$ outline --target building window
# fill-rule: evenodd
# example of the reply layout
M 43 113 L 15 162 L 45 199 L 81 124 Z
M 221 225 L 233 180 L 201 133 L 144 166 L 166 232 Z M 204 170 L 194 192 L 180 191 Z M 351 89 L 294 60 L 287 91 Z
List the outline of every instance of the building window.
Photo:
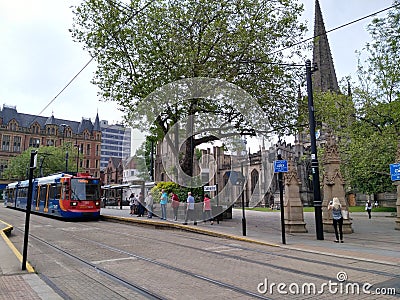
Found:
M 2 174 L 7 168 L 8 163 L 7 160 L 0 160 L 0 176 L 1 178 Z
M 88 155 L 90 155 L 90 144 L 87 144 L 87 148 L 86 153 Z
M 36 138 L 30 138 L 29 144 L 29 148 L 30 147 L 38 148 L 40 144 L 40 139 Z
M 10 136 L 8 135 L 3 135 L 2 146 L 2 151 L 9 151 L 10 149 Z
M 18 127 L 17 123 L 14 121 L 12 121 L 9 126 L 9 129 L 12 131 L 17 131 Z
M 33 132 L 37 134 L 40 132 L 38 124 L 37 126 L 36 124 L 33 128 Z
M 54 146 L 54 140 L 50 139 L 51 140 L 47 140 L 47 146 Z
M 86 161 L 86 168 L 90 168 L 90 161 L 88 158 Z
M 21 137 L 19 136 L 14 136 L 13 152 L 20 152 L 21 150 L 20 145 L 21 147 Z

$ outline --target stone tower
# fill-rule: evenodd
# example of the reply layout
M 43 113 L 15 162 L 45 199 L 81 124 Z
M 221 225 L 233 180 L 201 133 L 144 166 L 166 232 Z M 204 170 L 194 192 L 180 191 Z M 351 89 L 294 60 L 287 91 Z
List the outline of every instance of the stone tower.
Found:
M 313 48 L 313 63 L 317 68 L 317 70 L 313 71 L 312 78 L 313 90 L 316 92 L 327 92 L 340 93 L 338 83 L 325 27 L 319 2 L 320 1 L 316 0 L 315 5 L 314 36 L 315 36 Z M 303 203 L 310 203 L 313 197 L 311 191 L 311 184 L 308 179 L 311 171 L 310 164 L 306 162 L 302 164 L 298 164 L 298 172 L 301 183 L 300 189 L 301 199 Z M 296 152 L 297 157 L 309 156 L 308 149 L 310 142 L 309 130 L 305 130 L 298 133 L 295 138 Z M 298 101 L 301 103 L 305 100 L 299 89 Z M 323 131 L 319 140 L 324 144 L 325 132 Z M 303 106 L 300 103 L 299 108 Z M 301 109 L 299 109 L 300 114 Z
M 333 92 L 340 93 L 332 57 L 330 48 L 322 15 L 320 5 L 318 0 L 316 0 L 315 5 L 314 39 L 313 54 L 313 62 L 317 69 L 313 74 L 313 89 L 316 91 L 325 92 L 329 91 Z

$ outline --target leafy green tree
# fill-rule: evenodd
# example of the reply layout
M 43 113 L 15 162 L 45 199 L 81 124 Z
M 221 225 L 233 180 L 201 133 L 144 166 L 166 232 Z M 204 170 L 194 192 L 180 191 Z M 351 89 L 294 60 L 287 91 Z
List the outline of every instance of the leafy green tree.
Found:
M 42 146 L 38 148 L 29 148 L 19 155 L 11 159 L 7 169 L 3 172 L 3 178 L 11 180 L 19 180 L 28 179 L 31 151 L 36 150 L 38 151 L 37 162 L 37 166 L 34 172 L 34 177 L 45 176 L 59 172 L 64 172 L 66 169 L 66 153 L 67 147 L 63 148 L 50 146 Z M 69 171 L 73 170 L 76 171 L 74 167 L 76 160 L 71 149 L 68 152 L 68 161 Z
M 353 125 L 351 138 L 354 145 L 349 150 L 350 164 L 346 165 L 348 175 L 353 185 L 363 192 L 374 193 L 395 190 L 390 179 L 389 164 L 394 163 L 396 159 L 396 152 L 400 134 L 400 39 L 398 33 L 400 29 L 400 8 L 397 6 L 388 12 L 387 16 L 374 19 L 368 27 L 372 42 L 367 44 L 363 52 L 360 52 L 358 75 L 360 83 L 354 92 L 353 97 L 357 110 L 356 121 Z M 366 57 L 363 62 L 361 57 Z
M 155 139 L 154 137 L 148 136 L 145 141 L 137 150 L 135 155 L 137 164 L 137 168 L 139 172 L 138 177 L 139 177 L 147 181 L 153 180 L 152 179 L 150 175 L 152 171 L 152 164 L 151 160 L 152 152 L 151 154 L 152 149 L 152 147 L 154 152 Z M 155 156 L 153 152 L 153 159 L 155 159 Z
M 72 33 L 74 40 L 83 43 L 85 48 L 96 60 L 99 66 L 92 81 L 100 88 L 100 94 L 104 100 L 116 101 L 125 113 L 128 124 L 147 132 L 151 131 L 160 140 L 165 137 L 173 150 L 184 172 L 189 175 L 193 174 L 193 159 L 195 147 L 203 143 L 215 141 L 221 137 L 210 133 L 210 126 L 216 132 L 229 132 L 229 134 L 250 135 L 256 134 L 254 127 L 239 113 L 237 107 L 218 102 L 218 86 L 213 98 L 196 97 L 196 87 L 188 85 L 181 88 L 180 95 L 190 90 L 192 97 L 188 99 L 174 99 L 173 95 L 165 94 L 166 101 L 158 101 L 157 109 L 162 113 L 152 114 L 153 108 L 146 97 L 161 87 L 186 78 L 218 78 L 241 88 L 252 95 L 262 112 L 252 117 L 271 125 L 267 133 L 278 132 L 282 135 L 288 133 L 293 129 L 296 111 L 297 74 L 300 70 L 284 66 L 285 60 L 299 54 L 300 48 L 293 47 L 283 52 L 277 50 L 294 44 L 302 38 L 306 27 L 297 20 L 304 8 L 295 1 L 281 0 L 253 0 L 249 1 L 213 0 L 188 1 L 174 0 L 158 0 L 147 2 L 140 0 L 131 0 L 128 5 L 121 2 L 101 0 L 87 0 L 74 9 L 75 18 Z M 173 126 L 183 120 L 189 120 L 188 124 L 182 125 L 177 130 L 186 132 L 184 144 L 173 142 L 167 135 Z M 194 131 L 192 127 L 200 121 L 209 130 Z M 245 98 L 241 105 L 249 105 Z
M 176 193 L 178 197 L 180 202 L 186 202 L 188 195 L 188 191 L 192 192 L 196 202 L 200 202 L 203 200 L 202 197 L 202 187 L 193 188 L 189 188 L 180 186 L 174 182 L 158 182 L 156 186 L 153 187 L 151 191 L 156 202 L 157 200 L 158 202 L 161 196 L 161 190 L 164 189 L 169 195 L 171 192 Z

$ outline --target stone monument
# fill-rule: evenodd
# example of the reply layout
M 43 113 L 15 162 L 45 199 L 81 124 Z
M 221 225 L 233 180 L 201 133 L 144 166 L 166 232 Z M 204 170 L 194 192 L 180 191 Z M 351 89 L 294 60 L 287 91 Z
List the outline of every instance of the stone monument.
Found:
M 324 149 L 325 150 L 323 160 L 324 171 L 323 180 L 323 200 L 322 205 L 323 219 L 324 231 L 329 232 L 334 232 L 332 214 L 327 208 L 328 203 L 335 197 L 339 198 L 342 208 L 348 210 L 348 204 L 345 197 L 344 180 L 340 171 L 340 160 L 337 143 L 332 133 L 328 132 Z M 348 213 L 348 219 L 344 219 L 343 224 L 343 233 L 349 234 L 353 232 L 350 213 Z
M 308 232 L 306 228 L 306 224 L 304 221 L 303 205 L 300 199 L 300 180 L 298 176 L 296 168 L 294 165 L 292 158 L 288 159 L 288 172 L 284 176 L 285 191 L 284 198 L 284 210 L 285 228 L 286 232 L 291 233 L 303 233 Z

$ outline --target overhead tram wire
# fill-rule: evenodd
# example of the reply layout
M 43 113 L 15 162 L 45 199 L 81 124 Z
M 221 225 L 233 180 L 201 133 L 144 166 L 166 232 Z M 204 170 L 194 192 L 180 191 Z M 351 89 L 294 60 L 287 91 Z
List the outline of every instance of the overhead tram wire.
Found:
M 56 99 L 69 85 L 73 82 L 86 67 L 93 61 L 94 57 L 92 57 L 71 80 L 67 83 L 57 95 L 41 110 L 38 115 L 42 114 Z M 36 118 L 35 116 L 35 118 L 34 121 Z
M 377 11 L 368 15 L 344 24 L 327 31 L 324 33 L 311 37 L 288 46 L 269 53 L 267 55 L 275 54 L 299 45 L 314 39 L 325 34 L 330 33 L 337 30 L 348 26 L 358 22 L 376 15 L 380 13 L 391 9 L 400 6 L 400 3 L 393 5 L 384 9 Z M 45 107 L 38 115 L 36 115 L 32 122 L 52 104 L 59 96 L 77 77 L 93 60 L 95 57 L 94 55 L 84 66 L 61 90 Z M 138 14 L 140 13 L 156 0 L 151 0 L 139 10 L 133 13 L 131 17 L 127 19 L 125 24 Z M 281 65 L 296 67 L 304 67 L 304 65 L 284 63 L 277 63 Z M 276 64 L 276 63 L 260 61 L 252 60 L 250 61 L 246 61 L 246 64 L 250 62 L 255 63 Z M 107 2 L 115 4 L 128 10 L 128 7 L 122 5 L 111 0 L 107 0 Z
M 266 55 L 270 55 L 275 54 L 299 45 L 314 39 L 321 36 L 332 32 L 337 30 L 348 26 L 363 20 L 374 16 L 380 13 L 391 9 L 400 6 L 400 3 L 393 5 L 384 9 L 377 11 L 368 15 L 336 27 L 318 35 L 314 36 L 298 42 L 289 46 L 285 47 L 269 53 Z

